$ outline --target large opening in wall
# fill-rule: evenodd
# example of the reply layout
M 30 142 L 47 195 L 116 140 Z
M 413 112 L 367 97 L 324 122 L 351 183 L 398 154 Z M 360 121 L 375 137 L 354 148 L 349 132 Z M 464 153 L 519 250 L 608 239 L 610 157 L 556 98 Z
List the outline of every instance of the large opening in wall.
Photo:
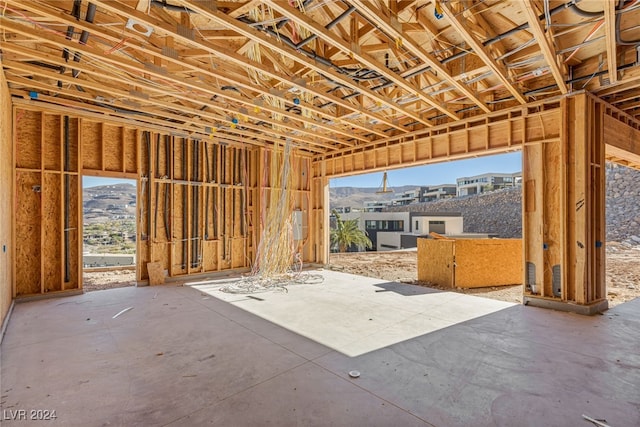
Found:
M 449 239 L 484 241 L 495 237 L 511 240 L 497 259 L 513 260 L 509 284 L 522 282 L 521 242 L 512 239 L 522 239 L 522 154 L 517 152 L 386 171 L 387 181 L 383 182 L 384 172 L 337 178 L 330 180 L 330 228 L 334 234 L 339 221 L 355 221 L 359 229 L 367 232 L 373 247 L 367 250 L 351 245 L 347 247 L 348 253 L 343 253 L 334 241 L 330 250 L 329 265 L 336 270 L 399 282 L 418 283 L 418 240 L 432 232 Z M 492 287 L 488 281 L 485 287 L 464 289 L 464 293 L 471 293 L 512 302 L 522 302 L 522 285 Z M 473 256 L 496 259 L 495 254 L 486 254 L 484 249 L 472 249 Z
M 640 233 L 640 171 L 609 162 L 606 166 L 606 256 L 606 283 L 607 297 L 610 307 L 629 301 L 640 296 Z
M 83 290 L 87 292 L 136 285 L 136 252 L 137 244 L 136 197 L 137 193 L 136 180 L 83 176 L 83 196 L 82 213 L 83 235 Z

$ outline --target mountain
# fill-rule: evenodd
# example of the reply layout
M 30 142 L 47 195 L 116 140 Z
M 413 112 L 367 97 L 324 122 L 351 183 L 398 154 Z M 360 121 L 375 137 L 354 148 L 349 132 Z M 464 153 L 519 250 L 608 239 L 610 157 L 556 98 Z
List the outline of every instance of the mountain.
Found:
M 85 223 L 89 223 L 104 222 L 112 220 L 133 219 L 135 222 L 136 208 L 136 188 L 133 184 L 123 183 L 122 184 L 108 185 L 92 187 L 83 189 L 83 210 Z
M 330 187 L 330 205 L 331 209 L 338 207 L 343 207 L 362 208 L 367 201 L 387 201 L 397 197 L 398 194 L 413 190 L 420 188 L 420 185 L 404 185 L 406 186 L 389 187 L 390 193 L 377 193 L 381 188 L 363 187 Z

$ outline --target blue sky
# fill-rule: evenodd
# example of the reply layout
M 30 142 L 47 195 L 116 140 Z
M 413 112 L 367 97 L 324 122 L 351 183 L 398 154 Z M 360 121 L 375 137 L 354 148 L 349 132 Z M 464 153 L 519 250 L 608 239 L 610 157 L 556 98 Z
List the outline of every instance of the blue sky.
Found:
M 388 185 L 392 187 L 407 185 L 422 185 L 455 184 L 457 177 L 478 175 L 489 172 L 504 173 L 509 173 L 521 171 L 521 151 L 517 152 L 435 164 L 431 165 L 406 168 L 388 171 Z M 348 177 L 331 179 L 330 187 L 341 187 L 345 186 L 358 187 L 381 187 L 383 172 L 368 174 L 356 175 Z M 129 180 L 106 178 L 83 176 L 83 188 L 129 182 L 135 186 L 135 180 Z
M 435 164 L 387 171 L 389 187 L 409 185 L 425 186 L 443 184 L 455 184 L 458 177 L 472 176 L 490 172 L 499 173 L 510 173 L 522 171 L 521 152 L 517 152 Z M 357 175 L 341 178 L 330 179 L 330 187 L 381 187 L 383 172 Z
M 118 184 L 129 183 L 135 186 L 136 182 L 135 180 L 125 179 L 118 179 L 98 177 L 84 176 L 83 175 L 82 180 L 83 188 L 88 188 L 97 186 Z

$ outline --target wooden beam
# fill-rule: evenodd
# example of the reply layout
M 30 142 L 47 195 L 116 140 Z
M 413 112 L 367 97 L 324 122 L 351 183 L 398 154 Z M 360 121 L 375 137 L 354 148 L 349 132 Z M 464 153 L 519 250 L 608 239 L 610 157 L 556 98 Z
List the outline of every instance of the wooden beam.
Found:
M 124 47 L 128 47 L 156 60 L 160 59 L 170 64 L 178 66 L 182 69 L 186 67 L 189 71 L 208 76 L 215 79 L 220 79 L 228 85 L 241 87 L 259 94 L 272 96 L 289 103 L 288 99 L 278 96 L 267 89 L 256 85 L 252 82 L 245 82 L 236 75 L 232 75 L 220 67 L 212 71 L 198 63 L 190 60 L 181 55 L 175 57 L 166 55 L 161 49 L 154 48 L 147 43 L 142 43 L 135 40 L 127 40 L 122 43 Z M 35 2 L 28 2 L 21 7 L 55 20 L 104 38 L 116 44 L 122 41 L 121 34 L 115 33 L 107 27 L 103 27 L 82 21 L 78 21 L 66 14 L 55 12 Z M 347 138 L 354 138 L 364 141 L 370 140 L 351 130 L 347 131 L 335 126 L 326 126 L 320 121 L 313 121 L 312 124 L 328 132 L 340 134 Z M 240 97 L 229 91 L 221 91 L 217 96 L 244 104 L 246 109 L 254 109 L 253 100 Z M 347 121 L 343 122 L 366 133 L 373 133 L 379 136 L 386 136 L 382 131 L 363 126 L 356 121 Z M 333 117 L 325 111 L 308 104 L 307 108 L 315 114 L 331 120 Z M 99 56 L 101 60 L 109 60 L 112 55 L 104 54 L 100 51 Z M 339 98 L 328 95 L 329 101 L 338 103 L 343 101 Z M 69 48 L 78 46 L 74 41 L 68 41 Z M 207 57 L 211 56 L 211 51 L 200 49 L 198 50 L 206 53 Z M 21 4 L 15 0 L 8 0 L 9 4 Z M 303 118 L 298 115 L 291 117 L 295 120 Z M 282 78 L 291 79 L 283 73 Z M 269 110 L 269 106 L 265 106 L 264 110 Z M 321 91 L 318 95 L 323 94 L 328 96 Z M 275 114 L 282 114 L 281 110 Z M 145 68 L 139 64 L 140 69 Z
M 421 89 L 395 73 L 387 69 L 384 65 L 379 63 L 367 54 L 362 52 L 360 45 L 351 45 L 307 16 L 302 14 L 296 9 L 283 2 L 269 0 L 268 4 L 274 9 L 291 19 L 298 24 L 310 28 L 313 32 L 334 45 L 341 48 L 343 52 L 348 53 L 368 67 L 375 70 L 383 76 L 408 92 L 414 94 L 430 105 L 454 119 L 458 119 L 458 115 L 432 97 L 425 94 Z M 429 123 L 417 115 L 411 113 L 410 117 L 424 124 L 430 125 Z
M 466 25 L 461 21 L 448 4 L 443 2 L 441 6 L 446 11 L 446 15 L 453 27 L 464 39 L 471 47 L 476 55 L 488 66 L 505 87 L 515 98 L 520 104 L 525 104 L 526 100 L 509 79 L 506 68 L 494 58 L 490 54 L 485 46 L 481 42 L 477 40 L 475 36 L 469 32 Z
M 521 3 L 529 24 L 529 28 L 536 39 L 543 55 L 549 67 L 557 85 L 562 94 L 566 94 L 568 91 L 564 80 L 564 74 L 561 70 L 558 64 L 555 50 L 546 36 L 545 32 L 542 27 L 538 18 L 538 13 L 536 10 L 532 0 L 522 0 Z
M 190 91 L 200 91 L 215 96 L 230 96 L 223 91 L 218 90 L 210 86 L 180 78 L 151 69 L 141 69 L 139 64 L 124 59 L 114 55 L 105 57 L 105 60 L 122 68 L 128 68 L 139 73 L 144 72 L 157 78 L 181 84 Z M 321 138 L 331 142 L 336 142 L 333 138 L 293 124 L 286 123 L 263 116 L 248 109 L 244 115 L 258 122 L 263 121 L 275 126 L 287 129 L 291 131 L 309 135 L 314 138 Z M 106 79 L 120 82 L 130 87 L 130 90 L 134 90 L 133 82 L 128 77 L 120 77 L 113 74 L 105 74 L 104 70 L 91 66 L 86 63 L 78 63 L 73 66 L 78 70 L 95 75 L 99 79 Z M 56 57 L 31 49 L 12 44 L 5 50 L 27 53 L 29 57 L 37 58 L 57 65 L 66 66 L 64 59 Z M 137 82 L 136 84 L 151 92 L 161 95 L 166 95 L 184 100 L 188 102 L 194 102 L 193 94 L 185 93 L 184 95 L 176 92 L 175 88 L 167 90 L 157 86 Z M 52 35 L 48 37 L 35 35 L 33 37 L 41 41 L 55 44 L 62 48 L 67 45 L 64 38 Z M 81 51 L 86 55 L 99 57 L 100 53 L 94 49 L 84 45 L 75 46 L 76 51 Z M 21 28 L 21 24 L 11 23 L 5 23 L 5 27 L 17 32 L 29 31 L 28 27 Z M 229 113 L 228 109 L 215 103 L 203 101 L 206 105 L 219 111 L 224 115 Z M 75 84 L 86 84 L 86 80 L 77 80 Z M 297 138 L 293 134 L 286 137 Z M 328 144 L 325 148 L 334 147 Z M 263 106 L 267 110 L 271 107 Z M 181 107 L 174 106 L 175 110 Z M 285 114 L 284 110 L 278 110 Z M 316 123 L 310 120 L 311 124 Z
M 491 111 L 468 87 L 456 80 L 444 66 L 437 59 L 422 48 L 419 43 L 394 25 L 389 18 L 373 8 L 370 2 L 362 0 L 354 0 L 352 3 L 357 7 L 359 12 L 369 20 L 373 24 L 377 26 L 393 38 L 402 40 L 403 46 L 409 49 L 427 65 L 432 69 L 434 75 L 441 77 L 483 110 L 485 112 Z
M 247 60 L 247 58 L 232 51 L 213 44 L 205 40 L 196 33 L 192 37 L 181 34 L 175 26 L 171 26 L 162 21 L 141 13 L 123 4 L 102 0 L 95 0 L 94 3 L 101 8 L 117 15 L 133 18 L 140 23 L 149 26 L 159 33 L 173 37 L 177 41 L 201 49 L 222 60 L 263 74 L 280 82 L 283 87 L 289 87 L 308 92 L 331 103 L 361 114 L 369 119 L 403 132 L 408 132 L 405 128 L 378 114 L 370 112 L 366 109 L 354 106 L 346 100 L 341 99 L 304 82 L 299 82 L 292 80 L 288 76 L 257 62 Z M 344 78 L 336 72 L 326 74 L 333 74 L 332 78 L 340 79 Z M 82 21 L 73 21 L 78 22 L 77 27 L 83 25 Z M 219 74 L 222 67 L 218 67 L 215 72 Z M 314 67 L 315 71 L 320 68 Z
M 283 55 L 296 62 L 303 64 L 313 70 L 322 75 L 327 75 L 333 80 L 355 91 L 364 93 L 376 103 L 376 102 L 388 105 L 394 110 L 403 115 L 416 119 L 423 123 L 428 124 L 428 122 L 409 111 L 401 107 L 394 104 L 378 93 L 364 86 L 357 83 L 335 70 L 319 61 L 313 60 L 299 53 L 295 50 L 279 42 L 274 38 L 267 35 L 243 23 L 229 17 L 217 11 L 214 11 L 200 4 L 189 1 L 181 0 L 182 4 L 196 11 L 217 23 L 226 27 L 234 30 L 259 43 L 263 46 L 267 47 Z M 391 126 L 403 132 L 408 132 L 401 124 L 388 120 L 384 120 Z M 366 109 L 359 109 L 358 112 L 365 114 Z M 353 110 L 355 108 L 350 104 L 349 109 Z
M 104 82 L 97 82 L 79 81 L 68 76 L 57 74 L 40 68 L 35 66 L 12 61 L 4 61 L 3 65 L 12 70 L 20 70 L 30 74 L 47 78 L 52 81 L 59 80 L 67 84 L 72 85 L 81 84 L 85 87 L 100 91 L 104 88 Z M 179 119 L 185 122 L 200 122 L 202 127 L 220 127 L 220 116 L 213 115 L 205 111 L 193 108 L 182 107 L 181 111 L 207 118 L 211 120 L 195 120 L 189 117 L 173 115 L 165 112 L 155 111 L 149 107 L 149 110 L 161 117 L 165 117 L 174 120 Z M 240 141 L 250 142 L 253 138 L 264 139 L 261 133 L 272 134 L 282 139 L 289 138 L 293 140 L 300 140 L 300 137 L 292 136 L 272 130 L 263 129 L 259 127 L 244 122 L 242 125 L 260 131 L 260 133 L 251 134 L 230 128 L 225 130 L 226 132 L 235 133 L 243 137 Z M 131 99 L 130 95 L 125 91 L 116 90 L 112 88 L 109 95 L 119 97 L 123 99 Z M 174 105 L 162 100 L 154 100 L 150 98 L 148 102 L 168 107 L 172 109 L 177 109 Z M 81 108 L 85 109 L 92 106 L 89 104 L 73 104 L 77 108 Z M 61 99 L 57 101 L 68 105 L 74 102 Z M 154 122 L 151 118 L 143 117 L 139 117 L 140 120 Z M 83 72 L 90 73 L 91 71 L 78 63 L 78 67 L 83 67 Z M 312 142 L 304 137 L 300 142 L 305 143 Z M 145 102 L 143 100 L 132 98 L 136 102 Z M 93 106 L 93 110 L 104 111 L 108 110 L 99 109 Z M 120 104 L 122 108 L 131 108 L 124 104 Z M 189 96 L 179 96 L 187 101 Z M 26 84 L 25 79 L 16 81 Z M 9 74 L 8 78 L 13 81 L 13 77 Z M 185 128 L 188 130 L 194 130 L 191 128 Z M 312 145 L 318 144 L 315 141 Z M 57 90 L 54 86 L 53 91 Z
M 617 83 L 617 49 L 615 32 L 616 33 L 616 1 L 607 1 L 603 3 L 604 9 L 605 36 L 606 42 L 606 49 L 609 81 L 609 83 Z

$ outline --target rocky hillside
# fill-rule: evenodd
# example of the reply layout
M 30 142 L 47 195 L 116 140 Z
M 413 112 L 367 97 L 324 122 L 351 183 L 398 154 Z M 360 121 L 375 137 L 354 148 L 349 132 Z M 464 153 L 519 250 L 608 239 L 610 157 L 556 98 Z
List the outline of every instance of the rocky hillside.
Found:
M 418 184 L 407 186 L 389 187 L 390 193 L 378 194 L 379 188 L 349 187 L 334 187 L 330 188 L 330 205 L 332 209 L 338 207 L 343 207 L 362 208 L 367 201 L 388 201 L 394 198 L 397 194 L 412 190 L 419 188 Z
M 472 232 L 495 233 L 502 237 L 521 237 L 522 233 L 521 208 L 521 188 L 512 188 L 478 195 L 418 204 L 408 206 L 412 211 L 427 212 L 461 212 L 464 218 L 464 232 Z M 640 171 L 634 170 L 613 164 L 607 164 L 606 177 L 607 195 L 606 199 L 607 231 L 607 240 L 621 242 L 634 245 L 640 245 Z M 389 210 L 403 210 L 408 207 L 401 208 L 390 208 Z
M 485 193 L 479 195 L 448 199 L 431 202 L 414 204 L 403 207 L 388 208 L 389 211 L 405 211 L 408 207 L 410 211 L 427 213 L 450 212 L 460 212 L 464 219 L 464 231 L 474 233 L 490 233 L 506 238 L 521 237 L 522 233 L 521 208 L 521 189 L 517 187 Z

